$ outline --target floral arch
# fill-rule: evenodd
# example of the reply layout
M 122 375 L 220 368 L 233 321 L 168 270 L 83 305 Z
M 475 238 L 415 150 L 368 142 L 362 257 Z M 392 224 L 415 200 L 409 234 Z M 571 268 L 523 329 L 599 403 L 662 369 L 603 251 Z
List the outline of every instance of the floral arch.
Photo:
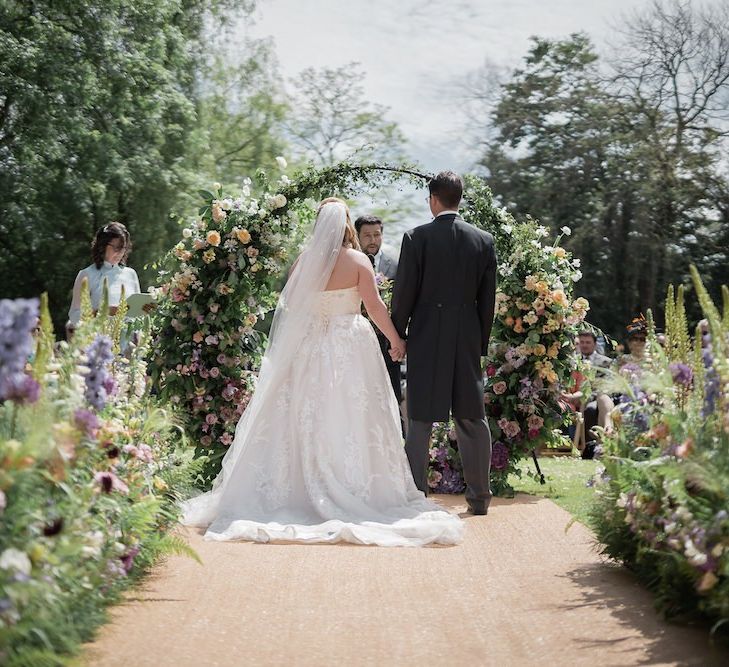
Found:
M 207 485 L 215 476 L 254 387 L 267 327 L 284 271 L 291 262 L 314 216 L 316 202 L 331 194 L 350 199 L 363 191 L 408 181 L 425 185 L 428 176 L 406 166 L 344 163 L 321 169 L 310 168 L 289 178 L 283 172 L 274 180 L 259 170 L 254 183 L 247 180 L 239 197 L 228 196 L 218 183 L 209 191 L 200 191 L 203 202 L 195 219 L 181 231 L 181 239 L 166 258 L 164 270 L 160 272 L 159 305 L 155 318 L 155 357 L 150 368 L 161 397 L 179 406 L 196 456 L 203 457 L 200 482 Z M 571 341 L 588 308 L 585 299 L 573 299 L 573 283 L 580 278 L 578 263 L 557 243 L 544 243 L 550 232 L 532 220 L 516 221 L 505 210 L 494 207 L 491 191 L 478 176 L 465 176 L 463 219 L 493 234 L 499 259 L 499 289 L 485 394 L 494 442 L 492 481 L 495 493 L 509 493 L 508 474 L 518 472 L 516 464 L 538 446 L 554 440 L 563 418 L 558 399 L 561 385 L 567 384 L 574 366 Z M 447 424 L 436 430 L 432 450 L 434 490 L 457 491 L 457 459 Z

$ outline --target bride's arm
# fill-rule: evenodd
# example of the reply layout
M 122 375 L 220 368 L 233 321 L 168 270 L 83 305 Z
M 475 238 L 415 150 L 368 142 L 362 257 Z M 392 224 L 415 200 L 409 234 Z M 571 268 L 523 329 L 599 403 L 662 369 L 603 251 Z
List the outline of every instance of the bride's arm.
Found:
M 358 262 L 358 288 L 369 317 L 386 337 L 389 341 L 393 351 L 399 356 L 404 356 L 405 350 L 405 343 L 400 337 L 392 322 L 386 307 L 379 294 L 373 269 L 368 259 L 363 255 L 364 261 Z

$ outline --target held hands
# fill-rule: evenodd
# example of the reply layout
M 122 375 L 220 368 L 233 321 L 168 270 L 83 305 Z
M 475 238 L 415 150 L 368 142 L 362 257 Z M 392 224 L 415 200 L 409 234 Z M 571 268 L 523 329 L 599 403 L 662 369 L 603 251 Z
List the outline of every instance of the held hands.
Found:
M 406 354 L 406 344 L 404 340 L 399 338 L 393 342 L 391 340 L 391 345 L 389 353 L 393 361 L 400 361 L 405 358 Z

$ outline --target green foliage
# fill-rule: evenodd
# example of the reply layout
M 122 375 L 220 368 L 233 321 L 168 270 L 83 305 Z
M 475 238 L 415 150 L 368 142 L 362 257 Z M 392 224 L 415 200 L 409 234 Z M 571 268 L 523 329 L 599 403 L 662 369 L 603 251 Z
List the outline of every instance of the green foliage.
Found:
M 169 217 L 178 197 L 194 177 L 197 88 L 195 79 L 202 59 L 203 27 L 211 12 L 249 7 L 250 2 L 206 0 L 176 1 L 98 0 L 83 3 L 42 1 L 38 2 L 5 2 L 0 9 L 0 173 L 0 244 L 0 276 L 7 296 L 34 295 L 47 290 L 57 329 L 63 324 L 75 273 L 89 263 L 89 244 L 97 228 L 113 219 L 127 224 L 137 249 L 131 260 L 140 267 L 168 250 L 177 225 Z
M 680 289 L 677 298 L 670 289 L 668 296 L 667 348 L 664 352 L 649 334 L 648 357 L 642 370 L 628 372 L 629 392 L 621 406 L 623 421 L 616 433 L 605 440 L 605 471 L 597 480 L 596 501 L 591 511 L 591 521 L 607 555 L 630 566 L 655 593 L 657 606 L 668 616 L 701 615 L 718 625 L 729 620 L 729 419 L 729 406 L 726 401 L 729 372 L 726 355 L 728 331 L 724 328 L 693 266 L 696 290 L 707 318 L 713 323 L 709 340 L 696 335 L 696 351 L 684 349 L 690 338 Z
M 90 639 L 96 627 L 105 620 L 104 610 L 162 554 L 174 553 L 197 557 L 181 539 L 166 533 L 178 523 L 177 490 L 190 487 L 193 468 L 179 448 L 180 430 L 169 410 L 157 404 L 148 393 L 145 361 L 148 339 L 142 336 L 142 345 L 129 344 L 124 355 L 115 357 L 105 371 L 117 388 L 100 412 L 86 401 L 87 343 L 118 328 L 122 315 L 83 319 L 70 345 L 64 342 L 53 348 L 47 308 L 44 300 L 36 355 L 28 371 L 41 382 L 41 399 L 33 405 L 14 405 L 9 401 L 0 406 L 0 662 L 10 665 L 65 665 L 81 643 Z

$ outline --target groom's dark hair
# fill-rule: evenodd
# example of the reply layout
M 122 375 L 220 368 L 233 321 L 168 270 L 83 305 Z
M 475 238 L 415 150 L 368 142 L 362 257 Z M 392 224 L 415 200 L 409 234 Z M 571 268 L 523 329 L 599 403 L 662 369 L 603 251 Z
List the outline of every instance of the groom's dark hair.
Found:
M 457 210 L 461 200 L 463 191 L 463 182 L 460 176 L 452 171 L 442 171 L 430 180 L 428 184 L 430 195 L 435 195 L 444 206 Z
M 365 215 L 358 217 L 355 221 L 355 228 L 358 234 L 360 233 L 362 226 L 367 225 L 379 225 L 383 228 L 383 222 L 379 217 L 372 215 Z

